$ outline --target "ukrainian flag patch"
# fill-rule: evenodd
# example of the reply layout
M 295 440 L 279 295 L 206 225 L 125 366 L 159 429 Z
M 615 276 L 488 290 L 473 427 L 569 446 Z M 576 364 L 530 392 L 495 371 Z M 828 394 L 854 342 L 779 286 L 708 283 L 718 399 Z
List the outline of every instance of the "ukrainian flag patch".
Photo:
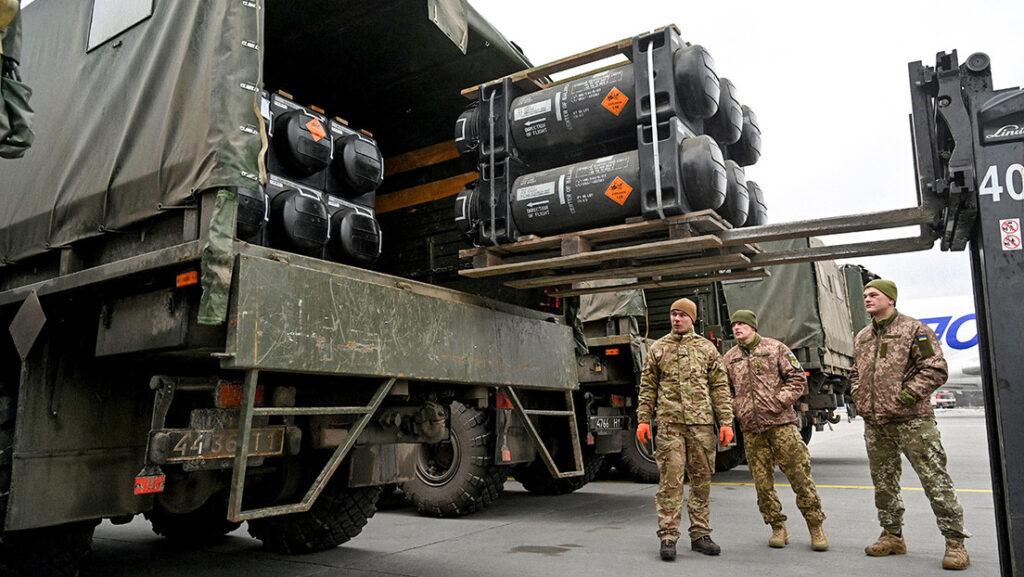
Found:
M 797 370 L 801 370 L 802 368 L 799 362 L 793 353 L 791 352 L 786 354 L 786 357 L 792 366 Z
M 927 335 L 919 335 L 916 337 L 917 345 L 922 357 L 926 358 L 934 355 L 935 353 L 931 343 Z

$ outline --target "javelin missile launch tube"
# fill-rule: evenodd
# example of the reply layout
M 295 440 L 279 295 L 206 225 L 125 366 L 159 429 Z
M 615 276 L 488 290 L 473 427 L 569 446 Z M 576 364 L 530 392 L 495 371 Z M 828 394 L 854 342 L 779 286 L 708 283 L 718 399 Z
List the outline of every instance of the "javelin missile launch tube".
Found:
M 635 147 L 636 107 L 635 68 L 632 62 L 512 99 L 508 115 L 509 129 L 519 157 L 533 165 L 561 161 L 569 161 L 602 153 Z M 681 109 L 694 120 L 710 118 L 716 114 L 721 91 L 713 59 L 702 46 L 680 46 L 674 53 L 672 73 L 678 91 L 682 96 Z M 456 141 L 462 154 L 470 154 L 479 144 L 480 108 L 472 108 L 463 113 L 456 125 Z M 736 117 L 740 114 L 737 104 Z
M 520 234 L 548 235 L 622 223 L 629 217 L 641 216 L 639 159 L 636 150 L 521 176 L 515 180 L 510 191 L 513 219 Z M 721 151 L 715 142 L 707 135 L 684 139 L 679 151 L 680 165 L 684 167 L 682 191 L 665 191 L 685 198 L 682 204 L 692 211 L 719 208 L 725 200 L 727 185 L 725 165 Z

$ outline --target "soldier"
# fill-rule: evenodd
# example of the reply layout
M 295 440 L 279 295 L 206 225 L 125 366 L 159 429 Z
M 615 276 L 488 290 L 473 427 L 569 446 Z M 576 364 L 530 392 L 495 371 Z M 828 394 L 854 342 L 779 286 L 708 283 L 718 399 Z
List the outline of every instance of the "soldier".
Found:
M 822 526 L 825 516 L 812 476 L 809 452 L 796 427 L 798 419 L 792 405 L 803 395 L 807 378 L 795 356 L 784 343 L 757 334 L 757 317 L 753 311 L 739 309 L 731 317 L 733 335 L 740 342 L 726 353 L 723 361 L 734 396 L 734 412 L 744 436 L 746 457 L 755 485 L 758 505 L 765 523 L 772 527 L 769 547 L 783 548 L 789 543 L 786 521 L 774 484 L 774 471 L 777 464 L 789 480 L 796 495 L 797 505 L 808 524 L 813 551 L 826 551 L 830 545 Z
M 675 560 L 684 491 L 684 473 L 690 477 L 690 491 L 687 505 L 690 522 L 689 533 L 692 550 L 708 555 L 718 555 L 722 549 L 710 539 L 709 512 L 710 483 L 717 451 L 716 439 L 727 445 L 733 438 L 731 397 L 719 354 L 713 345 L 694 331 L 697 312 L 695 303 L 685 298 L 674 302 L 670 308 L 671 332 L 652 345 L 642 371 L 637 415 L 639 423 L 636 437 L 645 444 L 651 440 L 651 418 L 653 414 L 658 425 L 656 457 L 660 474 L 659 488 L 656 495 L 661 559 L 668 561 Z M 715 416 L 721 424 L 719 438 L 714 437 Z
M 929 400 L 931 394 L 947 380 L 947 366 L 936 334 L 924 323 L 896 311 L 897 287 L 892 281 L 879 279 L 868 283 L 864 291 L 865 305 L 874 322 L 858 333 L 855 340 L 856 365 L 852 378 L 852 394 L 858 412 L 865 420 L 865 440 L 875 492 L 875 502 L 883 532 L 877 542 L 864 549 L 869 556 L 899 555 L 908 552 L 902 533 L 904 506 L 900 493 L 901 454 L 905 455 L 918 475 L 935 514 L 940 531 L 947 541 L 942 566 L 946 569 L 966 569 L 969 564 L 969 556 L 963 542 L 969 535 L 963 527 L 963 513 L 946 468 L 947 459 Z

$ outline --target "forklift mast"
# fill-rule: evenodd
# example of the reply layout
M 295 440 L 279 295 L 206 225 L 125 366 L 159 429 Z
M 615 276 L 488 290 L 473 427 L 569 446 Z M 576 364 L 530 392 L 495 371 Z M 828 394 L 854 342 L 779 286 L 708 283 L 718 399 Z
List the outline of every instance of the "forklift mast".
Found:
M 909 63 L 910 83 L 913 106 L 912 127 L 918 175 L 919 201 L 944 200 L 936 223 L 943 251 L 970 251 L 978 329 L 1001 574 L 1010 575 L 1024 574 L 1024 484 L 1012 481 L 1012 474 L 1024 468 L 1024 431 L 1018 423 L 1024 409 L 1024 358 L 1021 354 L 1020 332 L 1024 322 L 1024 309 L 1018 305 L 1024 290 L 1024 251 L 1021 227 L 1024 214 L 1024 89 L 993 89 L 990 58 L 982 53 L 974 53 L 961 65 L 955 52 L 937 54 L 935 67 Z

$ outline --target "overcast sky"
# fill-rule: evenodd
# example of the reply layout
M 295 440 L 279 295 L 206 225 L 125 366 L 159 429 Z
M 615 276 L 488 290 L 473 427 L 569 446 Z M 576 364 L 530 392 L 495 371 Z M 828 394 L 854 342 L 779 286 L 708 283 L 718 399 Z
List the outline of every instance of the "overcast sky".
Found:
M 740 0 L 717 2 L 635 0 L 620 2 L 469 0 L 479 12 L 522 49 L 536 66 L 674 22 L 687 42 L 703 45 L 714 57 L 719 75 L 730 78 L 739 89 L 740 102 L 755 109 L 763 135 L 762 158 L 747 170 L 747 177 L 761 184 L 772 223 L 908 207 L 916 205 L 916 188 L 908 119 L 910 108 L 907 63 L 918 60 L 933 66 L 936 52 L 957 49 L 962 63 L 974 52 L 986 52 L 991 58 L 996 89 L 1024 85 L 1024 0 L 879 2 L 771 2 Z M 854 260 L 897 282 L 902 297 L 948 296 L 971 294 L 971 275 L 967 253 L 941 253 L 937 247 L 931 251 Z M 822 239 L 831 244 L 851 241 L 837 236 Z M 900 229 L 899 237 L 917 235 L 915 230 Z M 871 238 L 892 238 L 891 231 Z

